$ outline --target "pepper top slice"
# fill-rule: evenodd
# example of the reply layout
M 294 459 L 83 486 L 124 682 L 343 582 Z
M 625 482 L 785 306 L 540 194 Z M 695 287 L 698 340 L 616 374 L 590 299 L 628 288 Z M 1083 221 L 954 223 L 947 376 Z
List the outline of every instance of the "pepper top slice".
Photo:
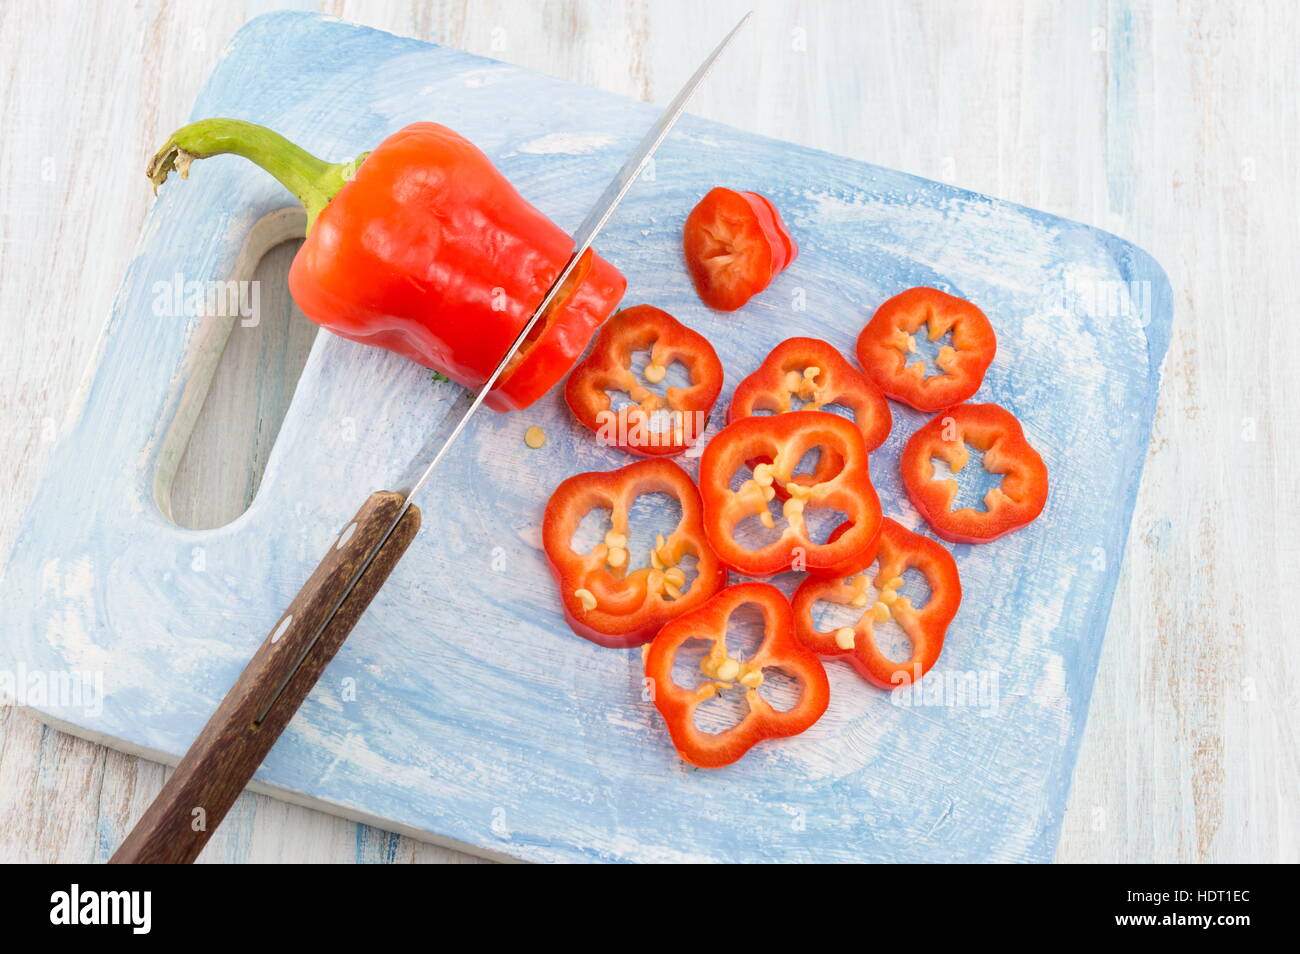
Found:
M 603 441 L 632 453 L 647 456 L 669 456 L 682 453 L 702 436 L 723 383 L 723 367 L 709 341 L 662 310 L 647 304 L 621 310 L 603 326 L 589 355 L 570 373 L 565 390 L 566 401 L 576 418 Z M 662 395 L 651 387 L 663 381 L 671 365 L 680 362 L 690 377 L 688 387 L 668 386 Z M 638 374 L 631 366 L 634 352 L 649 351 L 649 362 Z M 626 393 L 633 403 L 614 410 L 609 390 Z
M 714 550 L 725 565 L 745 575 L 765 578 L 792 568 L 820 575 L 840 575 L 862 569 L 874 556 L 882 516 L 878 497 L 870 479 L 867 451 L 859 430 L 850 420 L 822 411 L 793 411 L 785 414 L 743 418 L 730 424 L 709 442 L 700 460 L 700 481 L 705 529 Z M 736 528 L 747 518 L 757 516 L 761 524 L 774 533 L 777 527 L 769 508 L 779 486 L 789 495 L 781 507 L 786 524 L 776 538 L 753 549 L 736 539 Z M 818 509 L 839 512 L 850 526 L 836 538 L 817 543 L 805 521 L 805 510 Z M 839 468 L 832 474 L 796 475 L 796 468 L 809 451 L 834 454 Z M 766 461 L 753 467 L 753 475 L 732 490 L 732 478 L 753 460 Z
M 683 228 L 683 248 L 687 266 L 701 300 L 710 307 L 722 311 L 735 311 L 769 285 L 773 278 L 795 260 L 799 251 L 774 204 L 761 194 L 716 187 L 704 196 L 689 214 Z
M 915 682 L 933 667 L 943 648 L 946 631 L 956 614 L 963 596 L 956 562 L 946 548 L 933 540 L 911 531 L 889 518 L 883 520 L 874 576 L 869 570 L 840 580 L 807 577 L 797 589 L 792 600 L 796 632 L 803 644 L 823 658 L 845 658 L 866 681 L 886 690 Z M 904 661 L 893 661 L 878 648 L 873 627 L 893 619 L 911 641 L 911 656 Z M 854 625 L 819 631 L 813 620 L 813 609 L 819 600 L 860 608 L 861 615 Z M 925 577 L 931 593 L 920 609 L 900 593 L 907 570 L 915 569 Z
M 1003 407 L 991 404 L 965 404 L 951 407 L 916 431 L 908 441 L 899 462 L 906 494 L 937 534 L 950 542 L 985 543 L 1023 527 L 1038 517 L 1045 505 L 1048 493 L 1048 471 L 1039 453 L 1027 442 L 1018 419 Z M 954 475 L 965 466 L 970 457 L 967 445 L 983 454 L 983 467 L 990 473 L 1003 475 L 1000 485 L 989 490 L 984 497 L 985 511 L 971 508 L 951 509 L 959 489 L 956 478 L 935 479 L 934 459 L 943 460 Z
M 709 546 L 702 526 L 700 495 L 687 473 L 672 461 L 649 458 L 610 472 L 585 472 L 566 479 L 554 490 L 546 506 L 542 527 L 543 547 L 553 576 L 557 583 L 566 619 L 577 634 L 607 648 L 627 648 L 648 642 L 666 621 L 701 604 L 725 585 L 727 572 Z M 669 494 L 679 502 L 682 514 L 675 529 L 655 542 L 649 566 L 633 569 L 629 543 L 629 514 L 637 497 L 657 493 Z M 586 553 L 578 553 L 571 542 L 583 518 L 594 509 L 608 509 L 610 528 L 603 540 Z M 695 557 L 694 578 L 687 586 L 686 572 L 678 565 L 688 556 Z
M 671 621 L 657 634 L 646 655 L 645 671 L 653 689 L 653 700 L 666 723 L 675 748 L 686 762 L 704 768 L 715 768 L 734 763 L 761 740 L 799 735 L 818 720 L 829 703 L 829 684 L 822 663 L 794 637 L 792 611 L 783 593 L 766 583 L 744 583 L 727 587 L 698 608 Z M 764 638 L 749 658 L 733 658 L 725 645 L 728 620 L 737 609 L 750 603 L 763 614 Z M 718 733 L 703 732 L 695 723 L 698 707 L 721 692 L 743 692 L 747 711 L 737 724 Z M 674 663 L 683 644 L 692 639 L 706 640 L 711 646 L 699 666 L 703 678 L 690 688 L 679 685 L 673 675 Z M 800 695 L 792 707 L 780 711 L 763 698 L 760 689 L 774 669 L 797 681 Z
M 923 411 L 936 411 L 965 401 L 977 391 L 996 352 L 996 337 L 987 316 L 971 302 L 930 287 L 913 287 L 883 302 L 860 334 L 857 343 L 857 358 L 867 376 L 889 397 Z M 925 325 L 928 339 L 934 341 L 951 332 L 952 344 L 941 347 L 936 358 L 937 372 L 929 375 L 923 361 L 909 358 L 917 351 L 914 335 Z

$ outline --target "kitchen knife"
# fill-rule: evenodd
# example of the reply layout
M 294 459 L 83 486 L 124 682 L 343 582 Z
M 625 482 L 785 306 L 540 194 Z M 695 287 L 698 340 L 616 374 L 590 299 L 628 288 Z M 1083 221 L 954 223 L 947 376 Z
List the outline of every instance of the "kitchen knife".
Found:
M 272 629 L 147 810 L 112 857 L 110 863 L 190 863 L 197 857 L 411 542 L 420 526 L 421 514 L 413 502 L 565 282 L 674 125 L 722 52 L 753 14 L 746 14 L 704 61 L 631 154 L 572 236 L 575 249 L 498 365 L 472 398 L 467 393 L 462 409 L 453 409 L 419 452 L 396 491 L 376 491 L 362 505 Z

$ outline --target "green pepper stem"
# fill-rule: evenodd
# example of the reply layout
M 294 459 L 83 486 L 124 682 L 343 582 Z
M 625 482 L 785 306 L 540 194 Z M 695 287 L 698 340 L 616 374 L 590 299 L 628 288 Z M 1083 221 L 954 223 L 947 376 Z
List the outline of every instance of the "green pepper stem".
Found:
M 150 161 L 145 173 L 157 189 L 174 169 L 187 178 L 190 164 L 195 160 L 222 154 L 235 154 L 250 160 L 272 175 L 302 203 L 307 213 L 308 232 L 320 213 L 354 173 L 366 154 L 346 163 L 329 163 L 310 154 L 274 131 L 252 123 L 228 118 L 213 118 L 192 123 L 176 131 Z

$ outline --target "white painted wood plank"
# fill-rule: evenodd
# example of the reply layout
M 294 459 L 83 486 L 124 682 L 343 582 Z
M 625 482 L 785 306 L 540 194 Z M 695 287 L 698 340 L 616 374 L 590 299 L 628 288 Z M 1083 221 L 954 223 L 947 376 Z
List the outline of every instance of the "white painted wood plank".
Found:
M 1181 294 L 1160 411 L 1060 852 L 1060 860 L 1297 860 L 1296 630 L 1281 596 L 1300 573 L 1300 515 L 1287 482 L 1297 463 L 1293 432 L 1300 396 L 1284 364 L 1297 349 L 1297 180 L 1297 11 L 1293 4 L 1027 4 L 763 4 L 749 48 L 753 69 L 728 69 L 703 94 L 694 111 L 745 128 L 938 178 L 1111 228 L 1155 253 Z M 0 456 L 8 471 L 0 495 L 0 551 L 6 551 L 106 315 L 150 197 L 137 183 L 141 159 L 183 117 L 221 45 L 255 6 L 78 4 L 57 8 L 21 0 L 0 6 L 0 100 L 7 132 L 0 146 L 0 421 Z M 708 43 L 749 4 L 393 4 L 328 5 L 345 18 L 454 45 L 596 86 L 663 102 Z M 100 857 L 101 831 L 120 831 L 162 783 L 162 769 L 40 727 L 24 715 L 2 711 L 0 726 L 0 859 L 91 860 Z M 218 835 L 204 860 L 395 860 L 439 858 L 447 854 L 264 798 L 245 795 L 239 809 L 249 820 Z M 49 69 L 50 48 L 59 48 L 77 70 Z

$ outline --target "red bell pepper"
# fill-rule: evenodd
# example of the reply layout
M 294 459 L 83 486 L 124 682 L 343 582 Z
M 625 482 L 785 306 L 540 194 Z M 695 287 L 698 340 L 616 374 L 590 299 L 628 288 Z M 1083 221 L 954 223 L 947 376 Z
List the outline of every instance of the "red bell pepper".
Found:
M 765 578 L 792 568 L 824 576 L 844 575 L 861 569 L 873 560 L 882 518 L 878 497 L 870 480 L 867 451 L 858 427 L 845 418 L 823 411 L 795 411 L 784 414 L 743 418 L 730 424 L 709 442 L 701 458 L 699 479 L 704 510 L 704 524 L 711 546 L 723 563 L 741 574 Z M 756 514 L 765 528 L 776 529 L 769 505 L 780 486 L 789 494 L 782 509 L 787 525 L 775 540 L 752 550 L 734 537 L 741 521 Z M 803 511 L 816 507 L 841 512 L 852 526 L 836 538 L 817 544 L 809 534 Z M 814 474 L 811 479 L 797 479 L 794 470 L 805 454 L 815 448 L 835 455 L 840 467 L 834 474 Z M 753 459 L 769 460 L 753 468 L 753 476 L 732 491 L 732 478 Z
M 703 435 L 710 413 L 723 384 L 723 368 L 712 346 L 703 336 L 677 321 L 671 314 L 646 304 L 619 311 L 601 330 L 589 356 L 574 369 L 566 383 L 566 400 L 577 419 L 606 443 L 644 456 L 669 456 L 681 453 Z M 682 363 L 691 379 L 689 387 L 668 387 L 662 396 L 648 387 L 663 380 L 671 364 Z M 641 351 L 650 351 L 650 360 L 639 376 L 631 370 L 632 354 Z M 608 391 L 623 391 L 634 403 L 614 411 Z
M 996 337 L 987 316 L 972 303 L 933 288 L 917 287 L 900 293 L 883 303 L 857 338 L 857 359 L 865 372 L 887 396 L 923 411 L 936 411 L 963 402 L 976 393 L 996 352 Z M 937 373 L 927 375 L 924 361 L 908 363 L 909 355 L 916 352 L 914 335 L 925 324 L 931 342 L 951 331 L 953 344 L 943 346 L 936 357 Z
M 799 735 L 817 721 L 826 710 L 829 700 L 829 684 L 823 665 L 794 635 L 791 608 L 783 593 L 767 583 L 743 583 L 725 588 L 702 606 L 669 622 L 656 636 L 646 655 L 645 672 L 653 691 L 653 700 L 666 723 L 674 745 L 682 759 L 701 768 L 715 768 L 734 763 L 761 740 Z M 761 644 L 749 659 L 731 657 L 725 644 L 728 619 L 735 610 L 748 603 L 757 606 L 763 615 L 765 635 Z M 748 712 L 736 725 L 715 734 L 695 727 L 696 708 L 720 692 L 743 691 Z M 693 689 L 682 688 L 673 677 L 674 660 L 683 643 L 696 638 L 713 644 L 700 665 L 703 678 Z M 799 700 L 786 711 L 775 709 L 759 692 L 768 670 L 778 670 L 799 681 Z
M 288 281 L 294 301 L 311 320 L 342 337 L 395 351 L 474 390 L 484 384 L 571 255 L 570 236 L 522 198 L 480 150 L 448 128 L 428 122 L 406 126 L 351 163 L 330 164 L 315 158 L 270 130 L 237 120 L 210 118 L 176 131 L 149 165 L 149 176 L 157 186 L 177 167 L 184 175 L 193 159 L 225 153 L 243 155 L 271 173 L 303 203 L 308 213 L 307 238 L 292 263 Z M 618 270 L 594 253 L 587 253 L 485 401 L 498 412 L 527 407 L 556 383 L 581 355 L 594 332 L 616 306 L 627 284 Z
M 952 542 L 985 543 L 1029 524 L 1043 511 L 1048 493 L 1048 472 L 1040 454 L 1027 442 L 1019 421 L 1010 412 L 995 404 L 965 404 L 951 407 L 915 432 L 906 444 L 900 462 L 903 484 L 910 499 L 939 537 Z M 944 461 L 955 475 L 970 460 L 967 444 L 983 454 L 983 467 L 991 473 L 1004 475 L 1000 485 L 988 491 L 984 498 L 985 512 L 969 508 L 951 509 L 959 487 L 956 478 L 935 479 L 934 458 Z
M 792 598 L 796 632 L 803 644 L 823 658 L 846 658 L 863 678 L 880 688 L 889 689 L 914 682 L 931 669 L 941 653 L 947 628 L 956 614 L 963 595 L 956 562 L 946 548 L 928 538 L 912 532 L 888 517 L 883 520 L 874 576 L 868 571 L 839 581 L 806 577 Z M 862 608 L 862 615 L 855 625 L 820 632 L 813 623 L 812 609 L 819 600 Z M 875 642 L 873 626 L 893 619 L 913 644 L 910 659 L 896 663 L 883 654 Z M 909 598 L 898 595 L 909 568 L 922 572 L 930 588 L 929 600 L 919 609 L 913 607 Z M 873 603 L 869 597 L 872 585 L 879 591 Z
M 688 474 L 672 461 L 649 458 L 613 471 L 581 473 L 565 480 L 555 490 L 547 503 L 542 527 L 543 545 L 551 571 L 557 583 L 566 619 L 577 634 L 607 648 L 627 648 L 648 642 L 666 621 L 699 606 L 726 584 L 726 571 L 708 545 L 702 526 L 700 496 Z M 661 493 L 674 497 L 682 507 L 678 526 L 652 548 L 649 566 L 633 570 L 628 545 L 629 514 L 637 496 Z M 602 541 L 585 554 L 573 550 L 572 541 L 582 519 L 597 507 L 609 510 L 610 528 Z M 686 572 L 679 565 L 687 555 L 695 557 L 694 577 L 687 586 Z
M 709 307 L 723 311 L 735 311 L 767 287 L 775 276 L 796 259 L 798 248 L 774 205 L 766 197 L 754 192 L 739 192 L 719 187 L 711 190 L 692 210 L 685 222 L 683 240 L 686 263 L 700 298 Z
M 742 380 L 735 390 L 728 411 L 728 422 L 752 416 L 761 410 L 782 413 L 797 409 L 812 411 L 832 405 L 842 405 L 853 412 L 853 420 L 862 434 L 867 451 L 874 451 L 885 441 L 891 429 L 892 419 L 888 404 L 877 387 L 846 361 L 839 351 L 823 340 L 796 336 L 781 342 L 768 355 L 758 369 Z M 793 407 L 795 397 L 804 402 L 800 408 Z

